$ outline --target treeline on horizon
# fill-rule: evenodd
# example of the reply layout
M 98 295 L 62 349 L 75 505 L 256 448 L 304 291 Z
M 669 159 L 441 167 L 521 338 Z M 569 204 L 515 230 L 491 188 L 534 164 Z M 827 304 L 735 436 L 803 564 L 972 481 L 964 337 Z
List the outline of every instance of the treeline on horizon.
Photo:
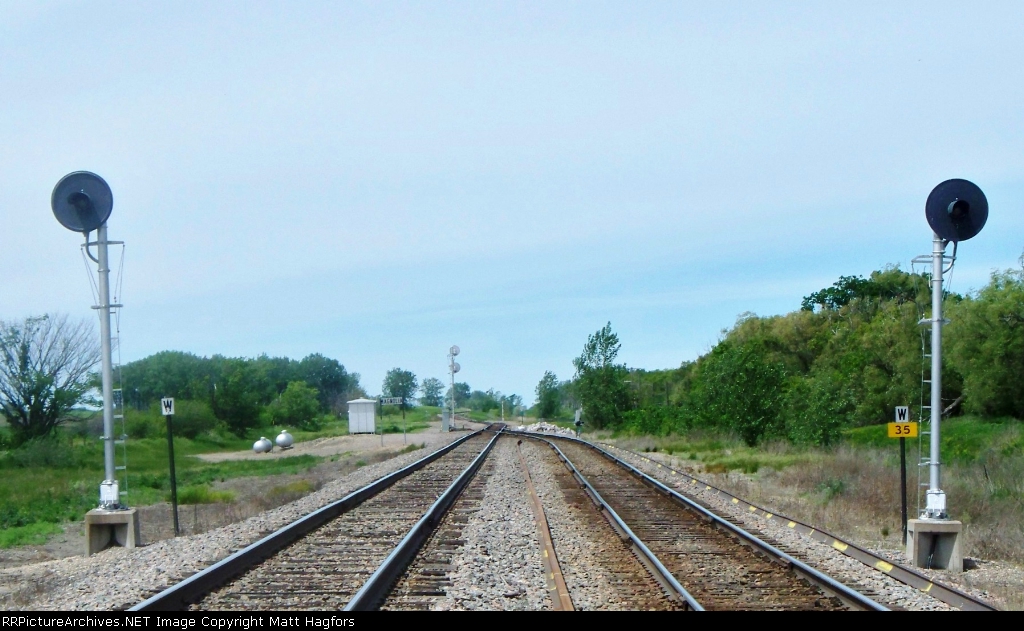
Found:
M 129 435 L 139 438 L 160 432 L 157 404 L 162 397 L 175 397 L 175 432 L 188 437 L 220 427 L 242 437 L 251 428 L 276 424 L 289 425 L 295 428 L 315 430 L 326 417 L 345 409 L 346 401 L 366 394 L 360 384 L 360 374 L 348 372 L 339 361 L 315 353 L 299 360 L 282 357 L 231 358 L 220 355 L 204 357 L 181 351 L 164 351 L 124 365 L 121 370 L 124 404 L 128 408 L 151 414 L 128 414 Z
M 339 361 L 314 353 L 300 360 L 262 355 L 254 358 L 204 357 L 182 351 L 164 351 L 124 365 L 121 371 L 124 404 L 135 411 L 126 416 L 129 436 L 140 438 L 162 435 L 164 430 L 157 403 L 164 397 L 175 397 L 175 435 L 192 438 L 204 432 L 221 429 L 242 437 L 255 428 L 273 425 L 315 431 L 347 410 L 347 401 L 369 395 L 360 382 L 360 374 L 348 371 Z M 445 392 L 443 382 L 436 378 L 426 378 L 421 385 L 413 372 L 396 368 L 389 371 L 382 385 L 381 396 L 402 396 L 411 404 L 416 401 L 423 405 L 440 406 L 451 397 L 451 389 Z M 521 397 L 490 390 L 472 390 L 468 383 L 458 382 L 455 386 L 455 399 L 457 407 L 486 414 L 504 408 L 510 415 L 523 408 Z
M 699 428 L 734 432 L 749 444 L 775 438 L 827 446 L 839 441 L 843 429 L 889 422 L 897 405 L 910 405 L 914 417 L 928 387 L 922 380 L 923 349 L 930 347 L 930 327 L 918 323 L 931 316 L 929 277 L 890 267 L 863 277 L 841 277 L 835 284 L 805 297 L 799 310 L 784 315 L 763 317 L 744 312 L 709 353 L 676 369 L 647 371 L 613 363 L 618 341 L 608 326 L 591 337 L 576 365 L 574 380 L 560 382 L 548 372 L 537 387 L 537 414 L 551 418 L 571 414 L 571 408 L 581 404 L 588 426 L 646 434 L 679 433 Z M 993 273 L 988 284 L 972 295 L 946 294 L 943 315 L 950 320 L 943 332 L 943 405 L 946 415 L 972 414 L 982 418 L 1024 417 L 1024 269 Z M 605 360 L 593 362 L 593 348 L 611 334 Z

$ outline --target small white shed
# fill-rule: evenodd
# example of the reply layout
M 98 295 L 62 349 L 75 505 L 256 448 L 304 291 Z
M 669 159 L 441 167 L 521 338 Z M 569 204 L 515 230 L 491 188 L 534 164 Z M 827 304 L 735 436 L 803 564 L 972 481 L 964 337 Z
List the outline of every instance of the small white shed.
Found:
M 377 401 L 373 399 L 367 399 L 362 398 L 348 401 L 348 429 L 350 434 L 363 433 L 375 433 L 375 414 Z

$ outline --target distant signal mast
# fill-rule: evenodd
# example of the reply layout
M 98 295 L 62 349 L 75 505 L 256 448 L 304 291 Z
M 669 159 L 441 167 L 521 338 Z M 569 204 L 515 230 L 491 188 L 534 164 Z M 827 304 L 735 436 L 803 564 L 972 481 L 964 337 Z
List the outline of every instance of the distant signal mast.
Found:
M 448 357 L 450 377 L 450 399 L 451 421 L 454 425 L 456 402 L 455 398 L 454 377 L 461 369 L 461 365 L 454 358 L 460 354 L 460 348 L 456 345 L 450 346 Z

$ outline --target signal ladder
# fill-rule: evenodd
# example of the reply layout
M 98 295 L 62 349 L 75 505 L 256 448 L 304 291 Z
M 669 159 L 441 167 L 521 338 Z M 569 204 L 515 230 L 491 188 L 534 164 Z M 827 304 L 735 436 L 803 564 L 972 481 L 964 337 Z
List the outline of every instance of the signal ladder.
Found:
M 119 455 L 120 462 L 115 464 L 115 470 L 119 480 L 119 492 L 122 497 L 128 495 L 127 463 L 127 432 L 125 416 L 125 404 L 123 394 L 123 386 L 121 376 L 120 354 L 118 353 L 118 359 L 112 367 L 116 375 L 116 383 L 117 387 L 113 389 L 113 410 L 114 428 L 116 433 L 119 425 L 120 433 L 116 435 L 114 442 L 115 446 L 115 453 Z M 112 344 L 119 344 L 119 337 L 112 337 Z
M 918 456 L 919 461 L 918 470 L 917 498 L 918 516 L 922 509 L 922 489 L 929 486 L 927 472 L 930 465 L 930 446 L 931 426 L 930 422 L 931 410 L 931 376 L 930 327 L 926 326 L 931 323 L 923 318 L 919 321 L 921 333 L 922 357 L 921 380 L 919 411 Z
M 124 259 L 125 255 L 125 247 L 122 241 L 121 255 L 114 290 L 111 312 L 114 318 L 115 328 L 115 334 L 111 338 L 112 372 L 116 377 L 115 387 L 113 391 L 113 421 L 115 436 L 115 454 L 120 453 L 120 464 L 115 459 L 115 474 L 119 479 L 119 495 L 123 497 L 129 494 L 127 470 L 128 463 L 127 452 L 127 445 L 126 408 L 123 393 L 122 366 L 120 348 L 120 309 L 122 305 Z M 120 434 L 116 432 L 120 422 Z
M 127 445 L 126 408 L 123 393 L 122 367 L 120 349 L 120 330 L 121 284 L 123 268 L 124 250 L 122 245 L 122 255 L 119 267 L 112 308 L 115 324 L 115 334 L 111 336 L 112 373 L 116 376 L 113 391 L 113 422 L 115 437 L 115 454 L 120 454 L 119 463 L 115 459 L 115 474 L 119 479 L 119 495 L 123 497 L 129 494 L 127 470 L 128 463 L 127 452 Z M 119 425 L 120 433 L 117 432 Z

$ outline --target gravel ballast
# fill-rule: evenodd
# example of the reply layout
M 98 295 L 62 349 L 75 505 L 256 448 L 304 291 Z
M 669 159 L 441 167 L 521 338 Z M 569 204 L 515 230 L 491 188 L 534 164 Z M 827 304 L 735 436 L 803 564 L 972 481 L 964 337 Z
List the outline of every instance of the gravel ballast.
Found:
M 655 460 L 621 449 L 613 447 L 609 450 L 618 457 L 671 487 L 690 497 L 697 499 L 704 505 L 741 526 L 765 541 L 797 557 L 806 563 L 859 591 L 866 591 L 878 602 L 891 608 L 913 610 L 952 610 L 950 606 L 863 564 L 816 540 L 805 537 L 790 529 L 735 507 L 729 502 L 715 493 L 704 491 L 698 486 L 696 492 L 681 482 L 666 478 L 667 469 Z M 601 448 L 608 450 L 609 445 L 601 444 Z
M 552 606 L 547 592 L 540 546 L 525 481 L 518 458 L 515 438 L 501 438 L 487 458 L 494 463 L 485 485 L 479 508 L 462 531 L 464 543 L 452 560 L 452 569 L 448 575 L 451 582 L 446 599 L 436 607 L 443 610 L 548 610 Z
M 460 432 L 431 438 L 429 447 L 365 467 L 328 483 L 321 489 L 291 503 L 239 522 L 200 534 L 161 541 L 144 547 L 132 549 L 112 548 L 88 557 L 81 556 L 0 570 L 0 605 L 6 610 L 114 610 L 125 609 L 184 579 L 295 520 L 427 455 L 438 448 L 466 435 Z
M 568 501 L 557 477 L 570 475 L 548 445 L 526 439 L 521 445 L 537 493 L 543 505 L 560 567 L 576 611 L 638 609 L 636 602 L 643 601 L 658 609 L 675 609 L 675 605 L 666 598 L 663 591 L 580 489 L 573 478 L 572 486 L 580 496 L 575 503 Z

